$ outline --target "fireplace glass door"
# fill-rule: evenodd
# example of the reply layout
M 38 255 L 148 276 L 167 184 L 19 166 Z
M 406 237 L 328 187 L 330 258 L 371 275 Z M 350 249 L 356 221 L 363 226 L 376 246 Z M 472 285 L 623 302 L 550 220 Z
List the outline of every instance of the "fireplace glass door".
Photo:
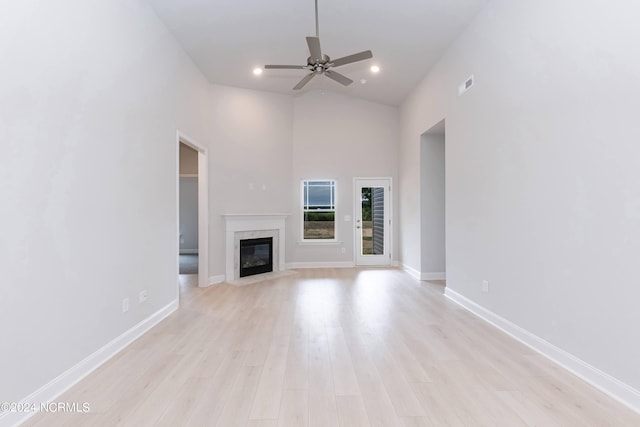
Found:
M 273 271 L 273 237 L 264 238 L 240 240 L 240 269 L 239 276 L 244 277 L 267 272 Z

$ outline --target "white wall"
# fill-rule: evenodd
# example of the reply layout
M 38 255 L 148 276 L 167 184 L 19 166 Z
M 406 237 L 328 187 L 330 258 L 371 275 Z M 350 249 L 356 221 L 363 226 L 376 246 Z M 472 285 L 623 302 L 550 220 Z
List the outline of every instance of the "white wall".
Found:
M 210 178 L 210 276 L 217 276 L 224 273 L 224 222 L 222 213 L 291 213 L 287 220 L 287 263 L 306 262 L 351 262 L 353 258 L 353 243 L 351 223 L 340 222 L 338 231 L 347 253 L 341 254 L 340 246 L 326 247 L 302 247 L 296 243 L 300 238 L 299 181 L 304 178 L 325 177 L 339 179 L 340 216 L 353 214 L 353 176 L 397 176 L 398 108 L 347 98 L 336 94 L 313 92 L 294 98 L 283 95 L 212 84 L 210 122 L 212 133 L 209 156 Z
M 0 401 L 18 401 L 174 300 L 177 294 L 176 188 L 177 164 L 176 128 L 201 141 L 208 141 L 209 85 L 151 11 L 138 2 L 69 0 L 64 2 L 27 1 L 5 2 L 0 7 L 0 143 L 3 151 L 0 157 L 0 272 L 0 324 L 4 325 L 0 363 L 3 369 L 0 385 Z M 144 288 L 150 296 L 144 305 L 137 304 L 137 293 Z M 131 299 L 130 312 L 122 314 L 121 305 L 125 295 Z
M 421 217 L 420 221 L 421 229 L 421 244 L 420 248 L 421 260 L 420 270 L 424 278 L 430 279 L 443 278 L 446 271 L 445 262 L 446 258 L 445 251 L 445 137 L 443 129 L 434 131 L 430 130 L 420 137 L 420 195 Z M 444 128 L 443 122 L 440 127 Z
M 287 185 L 292 196 L 288 210 L 293 214 L 287 222 L 287 263 L 310 263 L 314 262 L 343 263 L 353 262 L 353 177 L 388 177 L 397 178 L 397 157 L 398 121 L 399 113 L 397 108 L 346 97 L 336 94 L 314 91 L 295 98 L 294 103 L 293 138 L 293 177 Z M 339 245 L 300 245 L 302 226 L 300 182 L 304 179 L 335 179 L 337 183 L 337 239 L 343 243 Z M 351 221 L 344 221 L 344 215 L 350 215 Z M 397 247 L 392 247 L 395 255 Z M 340 252 L 344 246 L 345 254 Z
M 404 261 L 414 268 L 420 267 L 419 240 L 420 203 L 412 197 L 420 185 L 419 160 L 420 135 L 446 116 L 447 240 L 447 285 L 457 292 L 631 386 L 640 389 L 640 335 L 638 309 L 640 298 L 636 267 L 640 246 L 640 154 L 638 116 L 640 109 L 640 55 L 638 50 L 640 5 L 620 0 L 608 1 L 494 0 L 473 22 L 401 108 L 401 146 L 400 165 L 402 245 L 410 254 Z M 457 96 L 457 86 L 473 73 L 477 84 L 461 97 Z M 481 280 L 490 280 L 491 293 L 481 293 Z
M 222 215 L 229 213 L 285 213 L 290 211 L 291 197 L 290 189 L 291 185 L 293 102 L 290 96 L 217 85 L 213 85 L 211 95 L 212 106 L 209 120 L 212 127 L 212 142 L 209 154 L 210 240 L 210 262 L 209 269 L 212 276 L 225 274 L 225 227 Z

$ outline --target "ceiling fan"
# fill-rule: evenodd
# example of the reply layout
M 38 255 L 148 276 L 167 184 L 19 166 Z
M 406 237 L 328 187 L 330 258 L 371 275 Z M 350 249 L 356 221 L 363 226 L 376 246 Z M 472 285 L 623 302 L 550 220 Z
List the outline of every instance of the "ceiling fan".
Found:
M 368 50 L 343 57 L 333 60 L 327 55 L 322 53 L 320 45 L 318 21 L 318 0 L 315 0 L 315 11 L 316 33 L 316 37 L 306 37 L 310 55 L 307 59 L 307 65 L 265 65 L 264 69 L 303 69 L 311 71 L 292 89 L 296 90 L 302 89 L 314 76 L 322 74 L 346 86 L 350 85 L 354 81 L 347 77 L 330 69 L 331 68 L 340 66 L 367 59 L 372 58 L 372 52 Z

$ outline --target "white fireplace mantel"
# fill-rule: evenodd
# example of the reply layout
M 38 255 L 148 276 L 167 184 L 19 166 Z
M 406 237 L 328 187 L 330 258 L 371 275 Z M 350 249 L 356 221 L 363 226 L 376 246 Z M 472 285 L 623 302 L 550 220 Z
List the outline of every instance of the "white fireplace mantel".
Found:
M 226 280 L 229 282 L 239 278 L 239 269 L 238 264 L 239 252 L 236 236 L 242 233 L 259 233 L 261 238 L 263 234 L 273 234 L 274 240 L 274 256 L 273 271 L 285 271 L 285 248 L 286 244 L 285 235 L 285 220 L 291 214 L 281 213 L 274 213 L 272 214 L 222 214 L 225 220 L 226 236 Z

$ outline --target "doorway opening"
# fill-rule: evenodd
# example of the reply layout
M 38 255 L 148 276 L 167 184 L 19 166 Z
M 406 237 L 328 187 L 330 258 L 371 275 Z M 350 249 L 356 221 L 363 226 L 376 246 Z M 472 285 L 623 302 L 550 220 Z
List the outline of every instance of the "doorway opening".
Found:
M 177 252 L 178 264 L 178 286 L 208 286 L 208 212 L 207 153 L 206 149 L 191 139 L 178 132 L 177 142 L 178 162 L 177 194 L 178 230 L 178 248 Z
M 187 145 L 181 142 L 179 152 L 180 159 L 179 186 L 179 275 L 198 275 L 198 234 L 198 152 Z
M 442 120 L 422 135 L 420 143 L 420 170 L 421 240 L 421 280 L 446 281 L 446 228 L 445 205 L 445 145 L 446 135 L 445 120 Z

